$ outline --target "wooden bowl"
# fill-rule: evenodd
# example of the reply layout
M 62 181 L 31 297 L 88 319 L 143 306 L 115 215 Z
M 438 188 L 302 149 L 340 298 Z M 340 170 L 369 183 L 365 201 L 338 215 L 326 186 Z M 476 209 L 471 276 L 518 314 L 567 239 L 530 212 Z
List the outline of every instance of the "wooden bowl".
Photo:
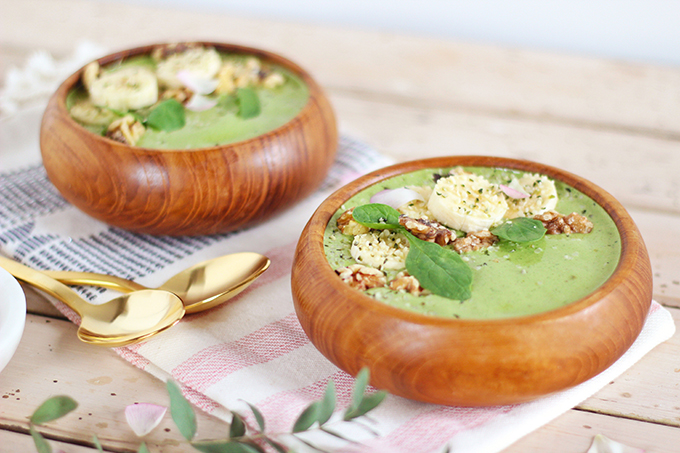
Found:
M 322 203 L 304 229 L 297 247 L 292 276 L 292 288 L 296 312 L 304 330 L 317 349 L 338 367 L 355 376 L 362 367 L 370 368 L 372 384 L 393 394 L 420 401 L 447 405 L 482 406 L 521 403 L 577 385 L 605 370 L 627 350 L 640 333 L 650 307 L 652 295 L 652 275 L 647 251 L 637 227 L 620 203 L 599 187 L 573 174 L 548 166 L 527 161 L 482 156 L 455 156 L 407 162 L 382 169 L 360 178 L 338 190 Z M 452 167 L 457 165 L 501 167 L 541 173 L 571 185 L 599 203 L 612 217 L 620 233 L 622 244 L 620 261 L 613 274 L 604 284 L 588 296 L 555 310 L 525 317 L 485 320 L 465 320 L 441 318 L 414 313 L 383 304 L 351 288 L 339 279 L 326 260 L 322 244 L 324 230 L 333 215 L 347 199 L 373 184 L 405 172 L 428 168 Z
M 251 139 L 221 146 L 188 150 L 163 150 L 134 147 L 91 133 L 71 118 L 66 106 L 66 94 L 80 82 L 82 69 L 65 80 L 50 99 L 42 120 L 40 142 L 43 160 L 49 179 L 68 201 L 89 215 L 112 225 L 136 232 L 163 235 L 198 235 L 227 232 L 260 222 L 304 198 L 320 185 L 334 160 L 338 137 L 335 117 L 331 105 L 319 86 L 308 73 L 294 63 L 276 54 L 262 50 L 227 44 L 202 42 L 221 51 L 253 55 L 264 61 L 283 66 L 299 76 L 308 86 L 310 95 L 307 103 L 296 117 L 281 127 Z M 159 45 L 150 45 L 115 53 L 100 59 L 99 64 L 104 65 L 127 57 L 148 53 Z

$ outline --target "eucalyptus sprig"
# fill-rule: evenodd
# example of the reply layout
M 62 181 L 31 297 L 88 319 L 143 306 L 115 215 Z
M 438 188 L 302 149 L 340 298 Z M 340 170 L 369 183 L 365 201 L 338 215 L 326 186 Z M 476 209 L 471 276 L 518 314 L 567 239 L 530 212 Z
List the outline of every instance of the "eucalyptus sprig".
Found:
M 174 382 L 168 380 L 168 389 L 171 401 L 171 413 L 174 421 L 183 435 L 194 448 L 205 453 L 265 453 L 261 443 L 267 444 L 280 453 L 292 451 L 281 441 L 281 437 L 290 435 L 316 451 L 325 451 L 299 435 L 316 430 L 342 440 L 354 442 L 331 428 L 342 423 L 352 423 L 378 406 L 388 393 L 381 391 L 369 394 L 365 393 L 369 378 L 369 370 L 365 368 L 358 373 L 352 395 L 351 405 L 344 410 L 341 420 L 332 420 L 336 407 L 336 397 L 335 383 L 330 380 L 322 398 L 309 404 L 297 418 L 290 432 L 268 433 L 264 416 L 254 405 L 247 403 L 257 423 L 257 429 L 250 429 L 246 424 L 242 415 L 232 411 L 233 416 L 228 437 L 224 439 L 201 441 L 194 440 L 196 425 L 192 407 L 184 398 Z
M 329 381 L 322 399 L 313 402 L 303 410 L 296 420 L 290 432 L 267 432 L 264 415 L 253 404 L 247 403 L 257 423 L 257 429 L 249 428 L 240 414 L 232 411 L 233 416 L 227 438 L 212 440 L 195 440 L 197 429 L 196 416 L 192 406 L 184 397 L 178 384 L 170 380 L 166 384 L 170 402 L 170 411 L 173 421 L 182 435 L 194 449 L 207 453 L 265 453 L 263 445 L 268 445 L 279 453 L 287 453 L 292 451 L 280 438 L 287 436 L 291 436 L 317 451 L 324 451 L 299 435 L 315 430 L 348 442 L 355 441 L 331 429 L 336 425 L 344 423 L 352 423 L 378 406 L 388 394 L 382 390 L 367 395 L 366 390 L 369 379 L 369 370 L 365 367 L 357 375 L 350 404 L 337 420 L 332 419 L 335 412 L 337 396 L 334 381 Z M 31 416 L 29 429 L 38 453 L 52 453 L 51 446 L 35 427 L 60 418 L 77 408 L 77 402 L 68 396 L 55 396 L 45 401 Z M 97 451 L 104 452 L 98 437 L 94 434 L 91 440 Z M 146 443 L 142 441 L 136 453 L 150 453 Z

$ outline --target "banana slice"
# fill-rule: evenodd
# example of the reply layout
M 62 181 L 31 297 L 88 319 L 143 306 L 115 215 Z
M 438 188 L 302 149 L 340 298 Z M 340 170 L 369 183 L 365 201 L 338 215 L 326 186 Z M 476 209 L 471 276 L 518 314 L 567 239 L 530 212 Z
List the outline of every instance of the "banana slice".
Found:
M 351 255 L 358 263 L 378 269 L 403 269 L 405 266 L 405 261 L 409 248 L 408 240 L 401 234 L 394 231 L 385 229 L 386 230 L 373 230 L 366 233 L 355 236 L 350 251 Z
M 89 92 L 91 101 L 94 105 L 122 111 L 134 110 L 153 105 L 158 99 L 158 85 L 156 77 L 151 71 L 145 68 L 131 66 L 104 73 L 90 83 Z
M 468 173 L 457 172 L 447 177 L 439 179 L 435 185 L 433 192 L 428 201 L 427 207 L 437 221 L 451 228 L 466 232 L 474 232 L 487 229 L 501 222 L 508 207 L 504 194 L 500 192 L 498 187 L 488 182 L 484 177 Z
M 195 77 L 201 79 L 211 79 L 215 78 L 222 65 L 222 61 L 218 52 L 212 48 L 192 48 L 183 52 L 172 55 L 158 63 L 156 73 L 161 86 L 169 88 L 179 88 L 183 86 L 182 82 L 177 78 L 177 73 L 181 71 L 188 71 Z
M 70 109 L 70 115 L 78 121 L 87 125 L 102 126 L 108 125 L 117 118 L 117 115 L 111 111 L 105 108 L 96 106 L 88 99 L 83 99 L 76 102 Z
M 519 179 L 515 179 L 507 186 L 525 193 L 530 197 L 522 198 L 507 198 L 508 210 L 505 215 L 506 218 L 527 217 L 532 217 L 555 209 L 558 201 L 558 197 L 554 182 L 549 178 L 544 175 L 534 174 L 526 174 Z

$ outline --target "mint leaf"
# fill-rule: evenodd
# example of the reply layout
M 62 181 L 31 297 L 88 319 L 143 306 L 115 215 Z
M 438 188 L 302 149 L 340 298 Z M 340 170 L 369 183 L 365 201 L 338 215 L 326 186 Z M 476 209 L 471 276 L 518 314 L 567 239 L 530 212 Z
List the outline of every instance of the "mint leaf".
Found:
M 170 405 L 171 415 L 174 422 L 182 435 L 189 441 L 195 436 L 197 428 L 195 414 L 189 402 L 184 397 L 179 386 L 174 381 L 168 380 L 166 384 L 167 389 L 170 399 Z
M 241 118 L 246 119 L 254 118 L 260 114 L 261 110 L 260 102 L 256 92 L 249 88 L 239 88 L 236 93 L 239 110 L 238 114 Z
M 169 132 L 180 129 L 184 126 L 186 122 L 184 106 L 178 101 L 174 99 L 168 99 L 159 103 L 150 113 L 145 123 L 150 127 L 159 130 Z
M 56 396 L 50 398 L 41 404 L 32 415 L 30 419 L 31 423 L 38 425 L 40 425 L 62 417 L 75 409 L 78 405 L 76 401 L 67 396 Z
M 352 212 L 352 216 L 355 221 L 369 228 L 378 229 L 394 229 L 400 227 L 399 220 L 400 213 L 395 209 L 388 205 L 377 203 L 372 203 L 370 204 L 362 205 L 355 208 Z
M 472 271 L 457 253 L 433 243 L 420 240 L 405 230 L 401 232 L 409 239 L 410 246 L 405 263 L 407 271 L 419 281 L 422 287 L 438 295 L 456 300 L 465 300 L 471 298 Z
M 533 242 L 542 238 L 546 234 L 546 229 L 541 221 L 534 219 L 523 217 L 513 219 L 509 220 L 495 228 L 491 229 L 492 233 L 502 239 L 509 241 L 522 243 L 523 242 Z

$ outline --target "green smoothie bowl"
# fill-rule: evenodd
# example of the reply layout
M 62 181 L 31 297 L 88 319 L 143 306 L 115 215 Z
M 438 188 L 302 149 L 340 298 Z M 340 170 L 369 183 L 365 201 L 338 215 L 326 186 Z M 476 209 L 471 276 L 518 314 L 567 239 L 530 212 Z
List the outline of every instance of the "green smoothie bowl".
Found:
M 482 406 L 521 403 L 578 385 L 609 367 L 632 345 L 642 328 L 651 304 L 652 280 L 649 257 L 639 231 L 625 209 L 611 195 L 583 178 L 553 167 L 528 161 L 482 156 L 454 156 L 408 162 L 381 169 L 351 182 L 326 199 L 308 222 L 298 243 L 292 274 L 293 301 L 301 325 L 315 347 L 335 365 L 353 375 L 368 366 L 373 386 L 413 400 L 449 405 Z
M 112 225 L 136 232 L 161 235 L 201 235 L 227 232 L 261 222 L 307 196 L 320 185 L 333 162 L 337 147 L 337 126 L 332 108 L 321 88 L 305 70 L 281 56 L 264 50 L 215 42 L 184 43 L 148 45 L 111 54 L 85 66 L 65 80 L 50 99 L 42 120 L 40 142 L 43 161 L 49 179 L 67 200 L 90 216 Z

